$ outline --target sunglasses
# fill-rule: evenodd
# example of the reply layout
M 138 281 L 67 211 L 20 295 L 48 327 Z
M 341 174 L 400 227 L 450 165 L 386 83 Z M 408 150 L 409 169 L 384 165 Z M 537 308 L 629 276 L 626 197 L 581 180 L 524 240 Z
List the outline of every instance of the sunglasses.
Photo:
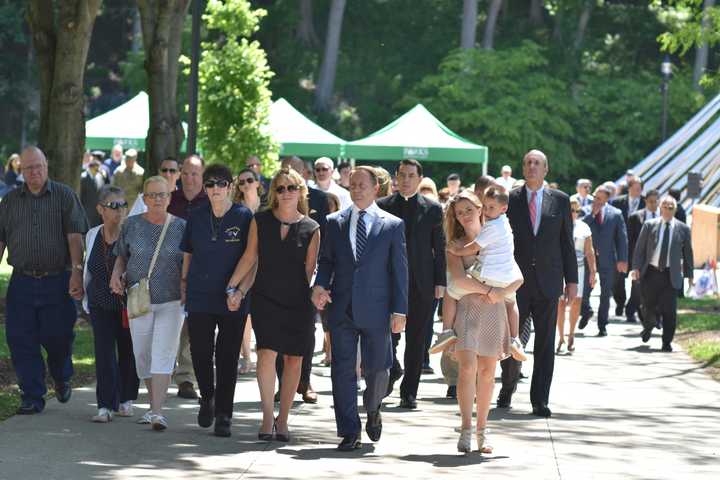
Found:
M 162 199 L 170 197 L 172 195 L 168 192 L 149 192 L 151 193 L 146 193 L 145 192 L 144 197 L 151 199 Z
M 101 204 L 102 207 L 111 209 L 112 210 L 116 210 L 123 209 L 128 207 L 128 203 L 125 201 L 119 202 L 121 201 L 112 201 L 114 202 L 109 202 L 105 204 Z
M 178 171 L 178 169 L 172 168 L 161 168 L 160 171 L 162 173 L 169 173 L 176 174 Z
M 574 209 L 573 208 L 572 213 L 578 213 L 578 214 L 582 212 L 582 210 L 580 209 Z
M 229 184 L 230 183 L 226 180 L 209 180 L 205 182 L 204 181 L 204 186 L 206 189 L 210 189 L 215 187 L 220 188 L 226 188 Z
M 318 172 L 322 172 L 329 171 L 330 169 L 326 167 L 315 167 L 315 171 Z
M 286 191 L 292 193 L 292 192 L 296 192 L 300 190 L 300 186 L 293 184 L 287 186 L 279 186 L 275 188 L 276 193 L 281 194 L 285 193 Z
M 248 185 L 252 185 L 255 181 L 256 180 L 252 177 L 250 177 L 246 179 L 237 179 L 237 183 L 239 186 L 243 186 L 247 183 Z

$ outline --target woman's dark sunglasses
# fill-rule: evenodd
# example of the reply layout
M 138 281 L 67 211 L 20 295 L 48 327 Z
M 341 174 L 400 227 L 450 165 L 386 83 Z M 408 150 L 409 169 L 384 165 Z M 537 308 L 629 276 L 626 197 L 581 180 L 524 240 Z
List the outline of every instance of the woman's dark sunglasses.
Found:
M 108 208 L 114 210 L 116 210 L 128 207 L 128 203 L 125 201 L 122 202 L 118 201 L 113 201 L 115 202 L 109 202 L 105 204 L 101 204 L 103 207 Z
M 226 188 L 229 184 L 230 183 L 226 180 L 209 180 L 204 183 L 204 188 L 208 189 L 216 187 L 221 188 Z
M 174 174 L 178 172 L 178 170 L 174 168 L 162 168 L 159 170 L 163 173 L 170 173 Z
M 246 179 L 238 179 L 237 182 L 238 185 L 243 186 L 247 183 L 249 185 L 253 184 L 255 181 L 256 180 L 252 177 L 250 177 Z
M 292 184 L 287 186 L 279 186 L 275 188 L 276 193 L 281 194 L 285 193 L 286 191 L 291 192 L 295 192 L 299 191 L 300 187 L 298 185 Z

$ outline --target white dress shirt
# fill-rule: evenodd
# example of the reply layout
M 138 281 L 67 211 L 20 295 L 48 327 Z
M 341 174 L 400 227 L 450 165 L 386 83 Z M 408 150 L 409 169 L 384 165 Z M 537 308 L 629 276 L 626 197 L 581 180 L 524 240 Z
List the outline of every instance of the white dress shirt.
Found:
M 356 247 L 357 224 L 360 210 L 353 202 L 352 206 L 352 210 L 350 219 L 349 234 L 352 251 L 357 260 Z M 366 212 L 364 219 L 366 234 L 369 237 L 373 222 L 378 221 L 381 210 L 374 201 L 369 207 L 364 210 Z
M 665 224 L 666 224 L 665 220 L 661 218 L 660 223 L 660 228 L 659 233 L 658 242 L 652 256 L 650 260 L 650 264 L 656 268 L 660 268 L 659 264 L 663 238 L 666 227 Z M 675 219 L 673 218 L 670 222 L 669 234 L 668 253 L 667 265 L 663 266 L 667 269 L 670 265 L 670 256 L 669 254 L 672 243 L 673 235 L 675 224 Z
M 501 177 L 503 176 L 496 178 L 495 182 L 499 184 L 509 191 L 512 190 L 513 186 L 517 180 L 511 176 L 507 177 Z
M 632 214 L 636 211 L 638 210 L 640 203 L 641 197 L 637 197 L 633 198 L 628 196 L 628 216 Z
M 534 232 L 534 236 L 538 233 L 540 226 L 544 188 L 542 185 L 537 191 L 535 202 L 536 206 L 536 218 Z M 526 188 L 527 195 L 528 207 L 531 200 L 533 191 L 529 188 Z
M 645 212 L 645 217 L 644 221 L 646 222 L 649 220 L 651 220 L 658 217 L 658 212 L 652 212 L 646 209 Z
M 331 193 L 337 196 L 339 200 L 340 204 L 340 210 L 350 207 L 353 202 L 352 201 L 349 191 L 339 185 L 333 180 L 331 180 L 328 188 L 326 189 L 322 188 L 318 183 L 315 187 L 325 192 Z

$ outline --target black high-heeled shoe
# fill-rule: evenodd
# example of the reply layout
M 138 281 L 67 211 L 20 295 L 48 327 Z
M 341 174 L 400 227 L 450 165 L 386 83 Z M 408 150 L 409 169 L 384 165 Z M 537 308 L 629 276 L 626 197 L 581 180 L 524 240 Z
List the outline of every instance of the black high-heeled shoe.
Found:
M 261 441 L 270 442 L 274 439 L 276 430 L 276 424 L 274 420 L 272 428 L 270 433 L 260 432 L 258 432 L 258 439 Z
M 276 422 L 277 424 L 277 419 L 276 417 L 274 425 L 275 433 L 275 439 L 280 442 L 288 443 L 290 440 L 290 435 L 288 430 L 288 432 L 284 434 L 277 431 Z

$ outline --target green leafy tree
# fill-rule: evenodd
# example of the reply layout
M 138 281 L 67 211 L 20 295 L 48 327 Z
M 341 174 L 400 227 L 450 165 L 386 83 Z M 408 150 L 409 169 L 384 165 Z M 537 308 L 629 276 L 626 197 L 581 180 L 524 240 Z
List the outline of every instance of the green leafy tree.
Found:
M 257 31 L 259 21 L 267 13 L 262 9 L 253 10 L 247 0 L 210 0 L 204 17 L 209 35 L 216 40 L 203 42 L 203 52 L 199 70 L 200 91 L 199 96 L 199 142 L 205 155 L 210 161 L 222 162 L 237 168 L 244 167 L 246 157 L 256 155 L 262 159 L 264 174 L 272 174 L 277 168 L 277 145 L 273 142 L 265 128 L 268 121 L 271 93 L 268 87 L 272 73 L 268 67 L 265 54 L 257 41 L 249 41 L 248 37 Z

